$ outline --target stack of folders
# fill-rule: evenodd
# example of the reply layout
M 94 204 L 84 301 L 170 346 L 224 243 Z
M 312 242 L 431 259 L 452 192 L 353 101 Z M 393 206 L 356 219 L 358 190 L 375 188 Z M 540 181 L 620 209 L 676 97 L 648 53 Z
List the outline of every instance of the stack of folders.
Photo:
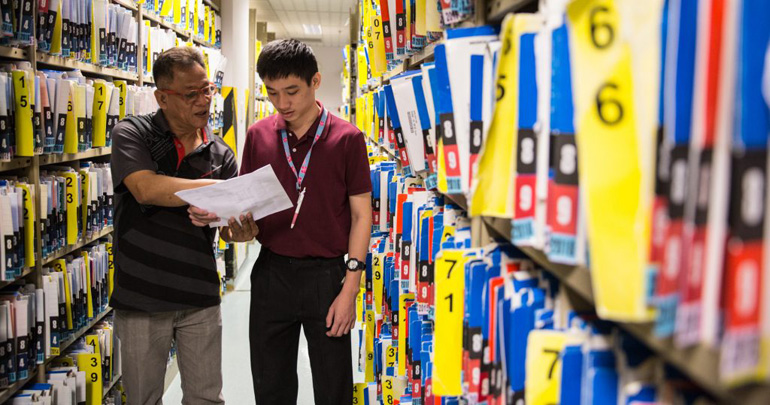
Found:
M 700 346 L 720 350 L 720 378 L 733 385 L 769 380 L 767 340 L 770 336 L 770 274 L 763 250 L 770 231 L 766 217 L 769 200 L 766 187 L 769 116 L 767 82 L 770 64 L 765 57 L 770 41 L 770 28 L 758 17 L 770 11 L 770 3 L 757 0 L 678 0 L 643 2 L 624 0 L 546 0 L 535 14 L 509 14 L 500 27 L 450 28 L 434 51 L 435 61 L 391 79 L 389 84 L 356 99 L 356 123 L 380 149 L 390 150 L 404 167 L 404 174 L 424 176 L 426 187 L 448 195 L 463 195 L 469 202 L 469 215 L 501 218 L 512 221 L 511 241 L 517 246 L 541 250 L 552 263 L 589 268 L 597 313 L 600 319 L 629 322 L 655 322 L 658 337 L 673 337 L 678 348 Z
M 144 29 L 142 30 L 143 42 L 144 74 L 151 74 L 154 63 L 161 53 L 171 48 L 183 45 L 184 43 L 174 31 L 162 28 L 151 26 L 150 21 L 146 21 Z M 221 50 L 207 47 L 199 47 L 198 49 L 203 53 L 209 80 L 221 88 L 227 62 L 227 58 L 222 54 Z
M 112 245 L 109 239 L 102 239 L 95 244 L 85 248 L 75 254 L 53 261 L 50 267 L 44 267 L 43 284 L 46 299 L 44 320 L 46 337 L 44 341 L 46 358 L 58 356 L 60 352 L 61 342 L 71 338 L 75 332 L 82 328 L 91 320 L 106 310 L 112 285 L 111 278 L 112 268 Z
M 43 258 L 49 257 L 64 247 L 78 243 L 81 239 L 89 240 L 94 238 L 103 230 L 113 224 L 113 189 L 110 165 L 81 161 L 79 171 L 67 166 L 60 167 L 50 166 L 41 172 L 40 183 L 41 211 L 40 215 Z
M 0 280 L 12 280 L 22 275 L 24 268 L 35 267 L 35 255 L 34 220 L 35 216 L 34 187 L 23 178 L 5 177 L 0 180 L 0 238 L 2 242 L 0 249 Z
M 357 304 L 357 319 L 362 325 L 359 331 L 359 371 L 363 379 L 355 387 L 356 404 L 446 404 L 477 403 L 580 404 L 581 398 L 588 398 L 583 404 L 649 402 L 674 403 L 682 397 L 700 394 L 686 386 L 679 375 L 662 367 L 661 362 L 638 342 L 593 314 L 575 311 L 554 277 L 536 267 L 530 260 L 511 244 L 500 242 L 477 248 L 471 247 L 471 220 L 462 209 L 424 188 L 422 179 L 399 174 L 393 162 L 379 162 L 372 169 L 374 226 L 367 269 Z
M 389 69 L 400 64 L 404 59 L 412 56 L 425 49 L 427 45 L 441 39 L 443 27 L 448 27 L 474 16 L 474 2 L 465 0 L 444 0 L 440 1 L 420 0 L 379 0 L 379 1 L 359 1 L 360 30 L 358 47 L 351 56 L 356 59 L 358 81 L 362 88 L 367 85 L 367 78 L 378 78 Z
M 120 375 L 120 354 L 119 342 L 115 336 L 112 321 L 108 319 L 99 323 L 83 337 L 75 341 L 66 352 L 52 361 L 50 369 L 46 373 L 46 383 L 31 384 L 21 390 L 13 397 L 13 404 L 33 404 L 74 405 L 78 404 L 101 405 L 104 391 L 116 377 Z
M 5 45 L 11 45 L 28 46 L 33 44 L 33 34 L 34 22 L 33 9 L 35 2 L 34 0 L 21 0 L 19 1 L 3 1 L 0 5 L 0 44 Z
M 5 386 L 28 378 L 32 370 L 40 361 L 40 354 L 44 352 L 43 340 L 44 336 L 44 329 L 42 313 L 44 306 L 44 293 L 42 289 L 37 289 L 32 283 L 22 286 L 11 286 L 0 291 L 0 386 Z
M 159 1 L 150 1 L 144 2 L 143 6 L 146 13 L 156 16 L 182 30 L 187 31 L 197 38 L 217 47 L 221 47 L 221 16 L 215 12 L 212 8 L 204 4 L 203 0 L 161 0 Z
M 111 131 L 118 122 L 126 116 L 150 113 L 157 109 L 157 104 L 152 93 L 154 89 L 129 85 L 126 81 L 118 80 L 111 82 L 100 79 L 86 79 L 80 71 L 67 71 L 42 70 L 34 74 L 29 63 L 23 62 L 5 66 L 7 71 L 0 73 L 0 87 L 7 91 L 0 91 L 0 160 L 8 161 L 15 157 L 57 153 L 69 154 L 87 151 L 92 148 L 108 147 L 112 144 Z
M 51 54 L 107 67 L 111 67 L 133 72 L 137 71 L 137 47 L 138 25 L 132 11 L 112 3 L 108 0 L 42 0 L 38 2 L 37 40 L 38 46 L 41 50 Z

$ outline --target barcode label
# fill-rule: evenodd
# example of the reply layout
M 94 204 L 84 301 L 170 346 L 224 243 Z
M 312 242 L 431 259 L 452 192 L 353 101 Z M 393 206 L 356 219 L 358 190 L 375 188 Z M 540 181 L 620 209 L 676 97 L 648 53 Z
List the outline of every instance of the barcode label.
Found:
M 426 187 L 430 190 L 434 190 L 437 189 L 437 175 L 435 174 L 431 174 L 425 179 L 425 183 Z
M 513 221 L 512 234 L 512 238 L 515 243 L 526 241 L 530 241 L 534 236 L 534 220 L 530 218 L 525 219 L 517 219 Z
M 676 312 L 679 300 L 678 294 L 672 294 L 670 295 L 656 298 L 656 306 L 658 310 L 658 318 L 655 327 L 655 334 L 659 337 L 666 337 L 670 336 L 674 333 L 676 317 Z
M 576 237 L 569 235 L 555 234 L 551 234 L 550 241 L 550 251 L 548 252 L 548 256 L 551 261 L 564 264 L 575 264 Z
M 462 183 L 461 178 L 457 177 L 450 177 L 448 178 L 447 179 L 447 189 L 448 194 L 461 194 L 462 192 Z
M 678 309 L 676 316 L 676 342 L 678 346 L 685 347 L 693 345 L 698 343 L 700 334 L 700 320 L 701 308 L 697 302 L 693 303 L 682 304 Z
M 757 376 L 760 359 L 760 338 L 759 331 L 754 327 L 741 330 L 727 330 L 722 347 L 722 353 L 720 361 L 720 374 L 722 380 L 728 382 Z

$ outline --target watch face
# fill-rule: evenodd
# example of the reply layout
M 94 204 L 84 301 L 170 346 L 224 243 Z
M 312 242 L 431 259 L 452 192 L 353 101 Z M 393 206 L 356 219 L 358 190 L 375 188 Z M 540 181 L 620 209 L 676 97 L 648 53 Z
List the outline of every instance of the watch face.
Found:
M 359 262 L 355 259 L 352 259 L 347 262 L 347 266 L 349 270 L 356 270 L 358 267 Z

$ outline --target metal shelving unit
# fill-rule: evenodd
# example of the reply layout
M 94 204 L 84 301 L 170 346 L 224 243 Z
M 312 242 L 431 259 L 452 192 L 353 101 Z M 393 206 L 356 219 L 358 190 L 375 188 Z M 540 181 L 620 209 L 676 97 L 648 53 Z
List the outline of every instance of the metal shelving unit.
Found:
M 719 403 L 767 404 L 770 397 L 770 385 L 754 385 L 733 389 L 721 383 L 718 375 L 719 365 L 719 354 L 717 350 L 703 346 L 699 346 L 683 349 L 676 346 L 671 338 L 662 339 L 654 335 L 653 325 L 649 323 L 635 323 L 611 322 L 616 326 L 632 335 L 668 364 L 676 368 Z M 543 269 L 556 277 L 565 288 L 590 308 L 594 308 L 595 304 L 590 269 L 585 267 L 564 265 L 551 262 L 542 251 L 528 247 L 519 247 L 529 258 Z M 487 0 L 484 22 L 493 24 L 500 23 L 507 14 L 513 12 L 531 12 L 537 10 L 537 0 Z M 441 40 L 428 45 L 425 49 L 405 59 L 400 65 L 384 74 L 381 79 L 381 83 L 386 84 L 394 77 L 407 71 L 419 68 L 422 63 L 433 60 L 434 48 Z M 480 219 L 488 236 L 511 243 L 511 221 L 499 218 L 481 217 Z M 442 195 L 448 200 L 467 211 L 468 205 L 464 195 Z M 378 144 L 380 150 L 397 160 L 398 156 L 384 145 Z M 351 112 L 355 107 L 355 98 L 351 98 L 350 103 Z M 457 26 L 474 26 L 469 22 L 465 22 Z M 350 77 L 356 77 L 354 69 Z

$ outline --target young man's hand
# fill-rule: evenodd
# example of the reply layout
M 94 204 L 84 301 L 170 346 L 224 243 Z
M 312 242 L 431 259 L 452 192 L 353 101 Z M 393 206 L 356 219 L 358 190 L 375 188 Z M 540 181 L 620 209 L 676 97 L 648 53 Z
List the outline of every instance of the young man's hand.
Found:
M 215 213 L 211 213 L 207 211 L 200 208 L 191 205 L 188 209 L 189 217 L 194 225 L 199 227 L 203 227 L 207 226 L 212 223 L 219 221 L 219 217 L 217 217 Z
M 356 293 L 350 293 L 348 289 L 343 288 L 330 307 L 326 319 L 326 325 L 329 330 L 325 334 L 330 337 L 340 337 L 349 333 L 355 323 L 356 310 L 355 306 L 356 300 Z
M 228 222 L 228 226 L 221 228 L 220 233 L 225 241 L 229 243 L 236 242 L 248 242 L 255 238 L 259 234 L 259 229 L 251 213 L 240 216 L 240 224 L 235 218 L 231 218 Z

